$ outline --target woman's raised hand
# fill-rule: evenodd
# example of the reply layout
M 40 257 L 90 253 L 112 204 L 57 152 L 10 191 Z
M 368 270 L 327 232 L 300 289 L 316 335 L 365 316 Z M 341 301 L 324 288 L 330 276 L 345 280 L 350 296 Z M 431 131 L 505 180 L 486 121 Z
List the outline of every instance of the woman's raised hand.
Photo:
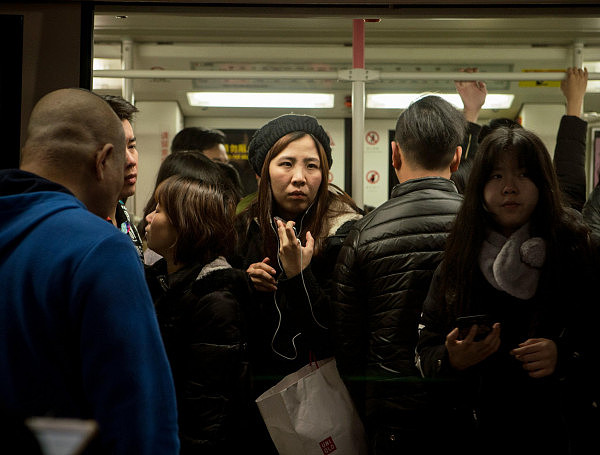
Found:
M 280 220 L 276 220 L 279 240 L 279 252 L 281 264 L 285 272 L 287 278 L 291 278 L 299 274 L 310 264 L 314 249 L 314 240 L 310 232 L 306 232 L 306 237 L 305 246 L 302 246 L 301 241 L 296 235 L 294 228 L 295 223 L 292 220 L 285 223 Z

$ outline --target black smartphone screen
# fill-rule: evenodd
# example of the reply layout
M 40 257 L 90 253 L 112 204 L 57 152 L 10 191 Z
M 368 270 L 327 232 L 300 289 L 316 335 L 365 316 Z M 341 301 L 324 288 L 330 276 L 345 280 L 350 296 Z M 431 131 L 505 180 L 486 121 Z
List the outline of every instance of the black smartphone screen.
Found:
M 459 317 L 456 320 L 456 325 L 459 329 L 459 339 L 463 339 L 466 338 L 472 326 L 476 324 L 478 328 L 474 341 L 479 341 L 483 339 L 491 332 L 493 323 L 490 316 L 483 314 L 475 315 Z

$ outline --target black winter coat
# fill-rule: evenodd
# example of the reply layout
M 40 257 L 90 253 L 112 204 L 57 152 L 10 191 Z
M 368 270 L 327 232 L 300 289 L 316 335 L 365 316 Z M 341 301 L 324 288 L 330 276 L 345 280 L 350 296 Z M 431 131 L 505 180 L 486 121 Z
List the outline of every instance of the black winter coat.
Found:
M 501 345 L 499 350 L 483 361 L 463 371 L 453 370 L 449 363 L 445 340 L 447 335 L 455 326 L 448 313 L 446 297 L 441 293 L 440 268 L 436 271 L 424 306 L 418 347 L 419 363 L 425 376 L 434 380 L 438 387 L 436 398 L 452 413 L 445 419 L 464 432 L 465 438 L 457 437 L 454 445 L 447 444 L 449 453 L 481 454 L 481 444 L 486 445 L 486 454 L 526 454 L 537 453 L 567 455 L 598 452 L 600 446 L 594 436 L 600 424 L 599 374 L 597 365 L 600 352 L 595 327 L 599 314 L 597 302 L 589 297 L 596 269 L 593 264 L 580 260 L 587 255 L 569 247 L 569 240 L 563 238 L 561 243 L 566 245 L 556 263 L 558 267 L 552 270 L 544 267 L 535 296 L 528 300 L 521 300 L 491 286 L 479 270 L 469 292 L 474 303 L 473 314 L 487 314 L 501 324 Z M 554 374 L 543 378 L 531 378 L 510 351 L 529 338 L 546 338 L 554 341 L 558 349 L 558 362 Z M 476 443 L 470 447 L 466 445 L 468 441 Z
M 340 253 L 334 276 L 336 284 L 332 304 L 337 362 L 360 412 L 366 415 L 368 426 L 411 427 L 420 425 L 417 415 L 425 412 L 423 390 L 419 373 L 415 366 L 414 352 L 417 341 L 417 322 L 434 270 L 441 261 L 448 231 L 463 200 L 452 181 L 438 177 L 429 177 L 406 181 L 393 188 L 392 198 L 368 214 L 353 226 Z
M 323 249 L 319 255 L 312 258 L 310 265 L 300 274 L 290 279 L 281 271 L 276 258 L 271 258 L 270 265 L 277 270 L 278 289 L 276 293 L 269 293 L 254 291 L 248 314 L 251 322 L 250 347 L 253 374 L 255 378 L 256 392 L 260 394 L 275 384 L 286 375 L 309 363 L 309 351 L 319 360 L 333 355 L 329 332 L 330 316 L 329 302 L 331 294 L 331 277 L 340 248 L 350 227 L 360 215 L 352 213 L 340 216 L 334 231 L 326 238 Z M 243 219 L 238 225 L 243 243 L 238 248 L 239 253 L 238 266 L 245 271 L 250 264 L 261 261 L 264 257 L 262 236 L 256 220 L 248 221 Z M 294 339 L 297 333 L 302 334 Z
M 179 431 L 181 442 L 181 454 L 232 454 L 243 453 L 248 439 L 248 416 L 254 412 L 254 403 L 250 391 L 245 317 L 242 306 L 248 301 L 250 292 L 245 273 L 231 268 L 223 258 L 219 258 L 207 265 L 196 264 L 183 268 L 167 277 L 164 258 L 146 270 L 148 282 L 155 304 L 158 320 L 174 379 L 178 405 Z

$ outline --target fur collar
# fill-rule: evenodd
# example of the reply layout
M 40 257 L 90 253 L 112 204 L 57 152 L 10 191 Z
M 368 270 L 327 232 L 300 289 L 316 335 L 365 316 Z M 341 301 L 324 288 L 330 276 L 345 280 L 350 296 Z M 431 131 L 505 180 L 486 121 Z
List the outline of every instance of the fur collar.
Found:
M 504 291 L 513 296 L 525 300 L 532 298 L 535 294 L 541 270 L 545 260 L 546 250 L 545 241 L 539 237 L 530 237 L 530 227 L 528 222 L 507 238 L 495 231 L 489 231 L 487 237 L 484 241 L 479 257 L 479 265 L 483 274 L 489 283 L 497 289 Z
M 334 200 L 329 209 L 330 215 L 327 233 L 327 237 L 334 236 L 343 225 L 349 221 L 356 220 L 362 218 L 362 214 L 356 212 L 347 204 L 338 200 Z

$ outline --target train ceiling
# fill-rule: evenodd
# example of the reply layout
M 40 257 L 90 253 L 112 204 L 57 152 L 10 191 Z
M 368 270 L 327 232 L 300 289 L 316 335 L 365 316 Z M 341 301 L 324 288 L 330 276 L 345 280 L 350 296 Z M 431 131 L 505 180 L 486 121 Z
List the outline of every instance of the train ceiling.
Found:
M 101 5 L 96 8 L 94 30 L 94 57 L 102 60 L 107 68 L 121 68 L 124 42 L 132 48 L 131 69 L 156 71 L 156 77 L 133 79 L 135 101 L 173 100 L 178 102 L 185 116 L 273 117 L 284 112 L 280 109 L 250 109 L 194 107 L 189 105 L 186 94 L 193 90 L 230 91 L 317 91 L 335 94 L 335 107 L 330 109 L 301 111 L 325 118 L 350 117 L 348 99 L 352 92 L 352 82 L 340 80 L 312 80 L 305 78 L 292 80 L 243 78 L 183 79 L 161 77 L 161 71 L 176 70 L 191 71 L 336 71 L 352 68 L 353 19 L 365 19 L 365 68 L 385 72 L 453 72 L 462 67 L 478 67 L 483 76 L 487 72 L 503 72 L 560 71 L 573 63 L 575 48 L 583 49 L 583 61 L 592 71 L 600 72 L 600 7 L 572 8 L 481 8 L 465 6 L 460 8 L 398 9 L 374 8 L 327 8 L 196 6 L 179 7 L 119 6 Z M 515 98 L 510 108 L 482 112 L 482 119 L 497 117 L 516 117 L 523 104 L 564 103 L 557 81 L 488 81 L 489 93 L 512 93 Z M 366 93 L 432 91 L 440 93 L 453 91 L 452 80 L 375 80 L 366 83 Z M 600 110 L 600 93 L 591 92 L 586 95 L 584 108 L 591 118 Z M 398 110 L 367 109 L 366 118 L 396 118 Z M 120 93 L 120 87 L 111 88 L 104 80 L 94 90 L 109 93 Z

